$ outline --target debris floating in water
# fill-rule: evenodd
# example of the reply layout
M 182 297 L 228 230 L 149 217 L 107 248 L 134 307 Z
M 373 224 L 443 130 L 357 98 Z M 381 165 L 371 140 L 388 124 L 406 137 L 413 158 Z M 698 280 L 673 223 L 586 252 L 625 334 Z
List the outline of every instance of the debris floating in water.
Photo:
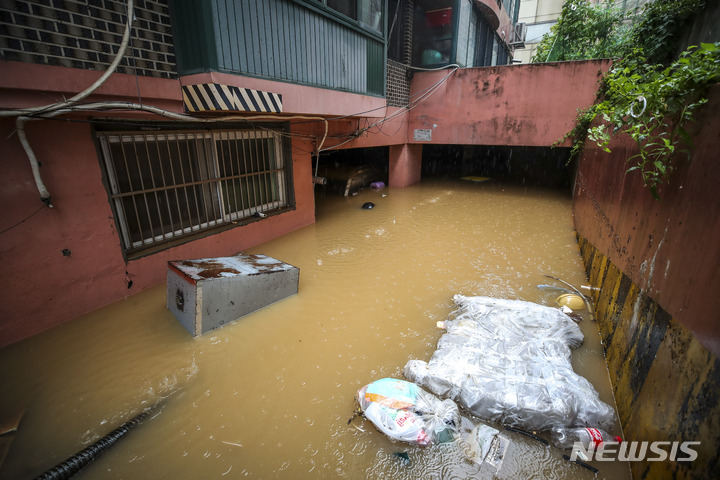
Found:
M 568 307 L 573 310 L 579 310 L 585 308 L 586 304 L 585 299 L 578 295 L 570 293 L 572 294 L 564 294 L 559 296 L 556 300 L 557 304 L 562 307 Z
M 243 447 L 243 445 L 238 443 L 230 442 L 226 441 L 222 441 L 220 442 L 232 446 Z
M 370 209 L 374 208 L 375 204 L 372 202 L 367 202 L 362 205 L 362 209 Z
M 557 277 L 552 276 L 547 274 L 543 274 L 545 277 L 553 279 L 558 281 L 564 284 L 570 288 L 578 295 L 583 299 L 590 314 L 592 320 L 595 320 L 593 311 L 592 307 L 590 303 L 584 295 L 575 287 L 571 284 Z
M 470 181 L 474 182 L 479 183 L 485 182 L 491 180 L 491 177 L 473 176 L 467 176 L 459 178 L 462 180 Z
M 542 284 L 540 284 L 536 287 L 541 290 L 553 290 L 560 291 L 566 293 L 574 293 L 574 291 L 563 287 L 552 285 Z

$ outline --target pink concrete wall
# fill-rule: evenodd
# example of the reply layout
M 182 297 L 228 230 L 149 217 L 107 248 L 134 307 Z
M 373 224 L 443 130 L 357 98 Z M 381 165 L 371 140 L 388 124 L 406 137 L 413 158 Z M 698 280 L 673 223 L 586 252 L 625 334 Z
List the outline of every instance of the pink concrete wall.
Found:
M 314 222 L 311 151 L 315 148 L 311 140 L 293 139 L 292 158 L 296 205 L 295 210 L 202 238 L 152 255 L 127 262 L 122 257 L 120 242 L 110 207 L 90 126 L 77 115 L 74 122 L 47 120 L 29 122 L 26 127 L 27 136 L 41 164 L 42 177 L 51 194 L 55 208 L 42 207 L 27 158 L 14 132 L 14 119 L 0 119 L 0 151 L 4 160 L 0 163 L 0 231 L 10 229 L 0 235 L 0 258 L 5 282 L 3 312 L 0 322 L 0 346 L 17 341 L 165 281 L 167 260 L 231 255 Z M 0 109 L 43 105 L 71 96 L 94 82 L 101 73 L 12 62 L 0 62 Z M 180 81 L 140 78 L 139 87 L 144 103 L 182 112 Z M 138 89 L 133 75 L 114 75 L 89 100 L 132 100 Z M 315 100 L 319 106 L 324 101 L 316 91 Z M 39 209 L 35 215 L 16 226 L 11 227 Z M 72 251 L 70 256 L 63 256 L 63 248 Z
M 422 145 L 404 144 L 390 146 L 389 157 L 389 186 L 403 188 L 420 182 L 421 174 Z
M 432 143 L 443 144 L 540 146 L 551 146 L 573 128 L 578 108 L 585 108 L 593 103 L 601 73 L 607 70 L 610 64 L 607 60 L 586 61 L 473 68 L 458 70 L 429 98 L 414 109 L 409 126 L 411 137 L 414 129 L 432 129 Z M 447 75 L 447 71 L 416 73 L 411 86 L 411 94 L 415 94 L 433 85 Z
M 0 346 L 22 339 L 165 281 L 167 260 L 231 255 L 314 222 L 314 201 L 312 189 L 310 156 L 294 148 L 292 162 L 297 206 L 295 210 L 203 238 L 126 263 L 122 256 L 119 238 L 115 226 L 90 129 L 87 124 L 46 121 L 39 121 L 28 124 L 27 135 L 40 161 L 43 178 L 51 194 L 55 208 L 44 208 L 32 218 L 0 235 L 0 256 L 5 282 L 2 320 L 0 324 Z M 16 138 L 11 136 L 14 121 L 5 120 L 0 123 L 0 150 L 4 153 L 0 166 L 0 228 L 5 229 L 26 217 L 42 206 L 31 173 L 29 163 Z M 72 251 L 71 256 L 62 256 L 63 248 Z M 310 145 L 297 145 L 303 149 L 311 149 Z M 134 283 L 128 290 L 128 279 Z
M 28 63 L 0 61 L 0 108 L 4 109 L 33 107 L 48 104 L 70 98 L 90 86 L 101 76 L 102 72 L 53 66 L 45 66 Z M 110 100 L 137 101 L 139 95 L 148 104 L 182 113 L 180 81 L 148 77 L 141 77 L 136 80 L 136 76 L 116 74 L 107 79 L 86 101 L 99 101 Z
M 720 85 L 711 90 L 710 99 L 693 129 L 696 133 L 691 161 L 680 161 L 668 184 L 659 189 L 660 200 L 655 200 L 643 185 L 637 171 L 625 176 L 625 159 L 637 152 L 629 141 L 617 141 L 611 147 L 613 152 L 610 156 L 588 141 L 578 171 L 574 205 L 575 226 L 578 232 L 604 254 L 665 310 L 694 334 L 701 343 L 716 355 L 720 355 L 720 275 L 718 271 L 720 260 L 720 178 L 716 153 L 720 150 L 720 122 L 716 114 L 720 107 Z

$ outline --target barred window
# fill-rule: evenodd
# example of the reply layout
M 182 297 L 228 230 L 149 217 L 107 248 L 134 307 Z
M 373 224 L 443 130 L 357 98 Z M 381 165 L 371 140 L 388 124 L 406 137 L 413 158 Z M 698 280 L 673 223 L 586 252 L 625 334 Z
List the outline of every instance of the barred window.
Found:
M 292 179 L 284 143 L 279 131 L 264 130 L 211 130 L 135 131 L 103 131 L 97 133 L 100 145 L 110 198 L 125 253 L 130 257 L 184 241 L 212 230 L 232 226 L 252 217 L 292 207 Z

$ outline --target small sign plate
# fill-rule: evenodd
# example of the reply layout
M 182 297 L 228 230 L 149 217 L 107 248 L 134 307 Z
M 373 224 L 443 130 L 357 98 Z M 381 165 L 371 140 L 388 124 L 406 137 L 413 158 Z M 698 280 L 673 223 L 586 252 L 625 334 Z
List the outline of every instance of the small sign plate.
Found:
M 415 129 L 414 132 L 414 141 L 431 141 L 432 139 L 432 130 L 430 129 Z

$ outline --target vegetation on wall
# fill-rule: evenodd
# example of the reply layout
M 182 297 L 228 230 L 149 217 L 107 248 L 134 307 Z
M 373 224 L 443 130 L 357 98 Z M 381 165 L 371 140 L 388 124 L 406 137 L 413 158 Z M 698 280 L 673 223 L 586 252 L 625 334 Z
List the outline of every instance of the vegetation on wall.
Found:
M 689 19 L 701 11 L 705 4 L 704 0 L 656 0 L 646 5 L 642 12 L 632 19 L 636 23 L 628 24 L 628 18 L 619 21 L 613 16 L 612 40 L 593 37 L 598 29 L 581 29 L 574 31 L 569 27 L 583 21 L 575 13 L 596 10 L 606 10 L 606 17 L 618 14 L 609 3 L 594 8 L 585 0 L 577 0 L 566 4 L 558 25 L 544 41 L 543 49 L 552 44 L 572 45 L 570 55 L 561 59 L 595 58 L 609 56 L 617 59 L 601 83 L 595 104 L 580 113 L 575 128 L 565 136 L 573 139 L 572 158 L 576 158 L 581 152 L 586 139 L 594 141 L 608 153 L 611 138 L 616 135 L 627 135 L 637 144 L 638 153 L 627 159 L 628 165 L 627 172 L 638 171 L 653 196 L 658 198 L 657 190 L 673 170 L 681 152 L 689 156 L 692 146 L 691 133 L 688 126 L 694 121 L 697 111 L 707 102 L 706 93 L 708 85 L 720 82 L 720 44 L 705 43 L 690 47 L 673 62 L 679 38 Z M 539 53 L 548 52 L 544 59 L 553 58 L 552 45 L 548 51 L 539 49 Z M 539 54 L 534 60 L 543 59 Z M 586 56 L 580 57 L 582 51 Z
M 676 154 L 683 153 L 688 157 L 693 146 L 688 126 L 694 119 L 699 108 L 707 102 L 706 89 L 709 84 L 720 82 L 720 44 L 703 44 L 699 47 L 691 47 L 681 54 L 680 58 L 669 66 L 647 63 L 644 57 L 637 55 L 629 56 L 621 62 L 606 76 L 602 100 L 583 113 L 583 124 L 592 125 L 586 130 L 588 138 L 610 153 L 609 145 L 612 135 L 627 134 L 637 145 L 638 153 L 627 159 L 628 167 L 627 172 L 638 170 L 644 182 L 654 197 L 658 198 L 657 187 L 666 180 L 674 167 L 673 161 L 677 158 Z M 604 122 L 599 124 L 591 123 L 599 116 Z
M 567 1 L 563 7 L 558 22 L 552 27 L 549 34 L 544 35 L 537 48 L 532 62 L 565 61 L 595 58 L 615 58 L 622 56 L 622 47 L 626 43 L 630 26 L 625 21 L 628 17 L 622 9 L 616 8 L 611 0 L 607 0 L 599 4 L 593 4 L 586 0 Z

